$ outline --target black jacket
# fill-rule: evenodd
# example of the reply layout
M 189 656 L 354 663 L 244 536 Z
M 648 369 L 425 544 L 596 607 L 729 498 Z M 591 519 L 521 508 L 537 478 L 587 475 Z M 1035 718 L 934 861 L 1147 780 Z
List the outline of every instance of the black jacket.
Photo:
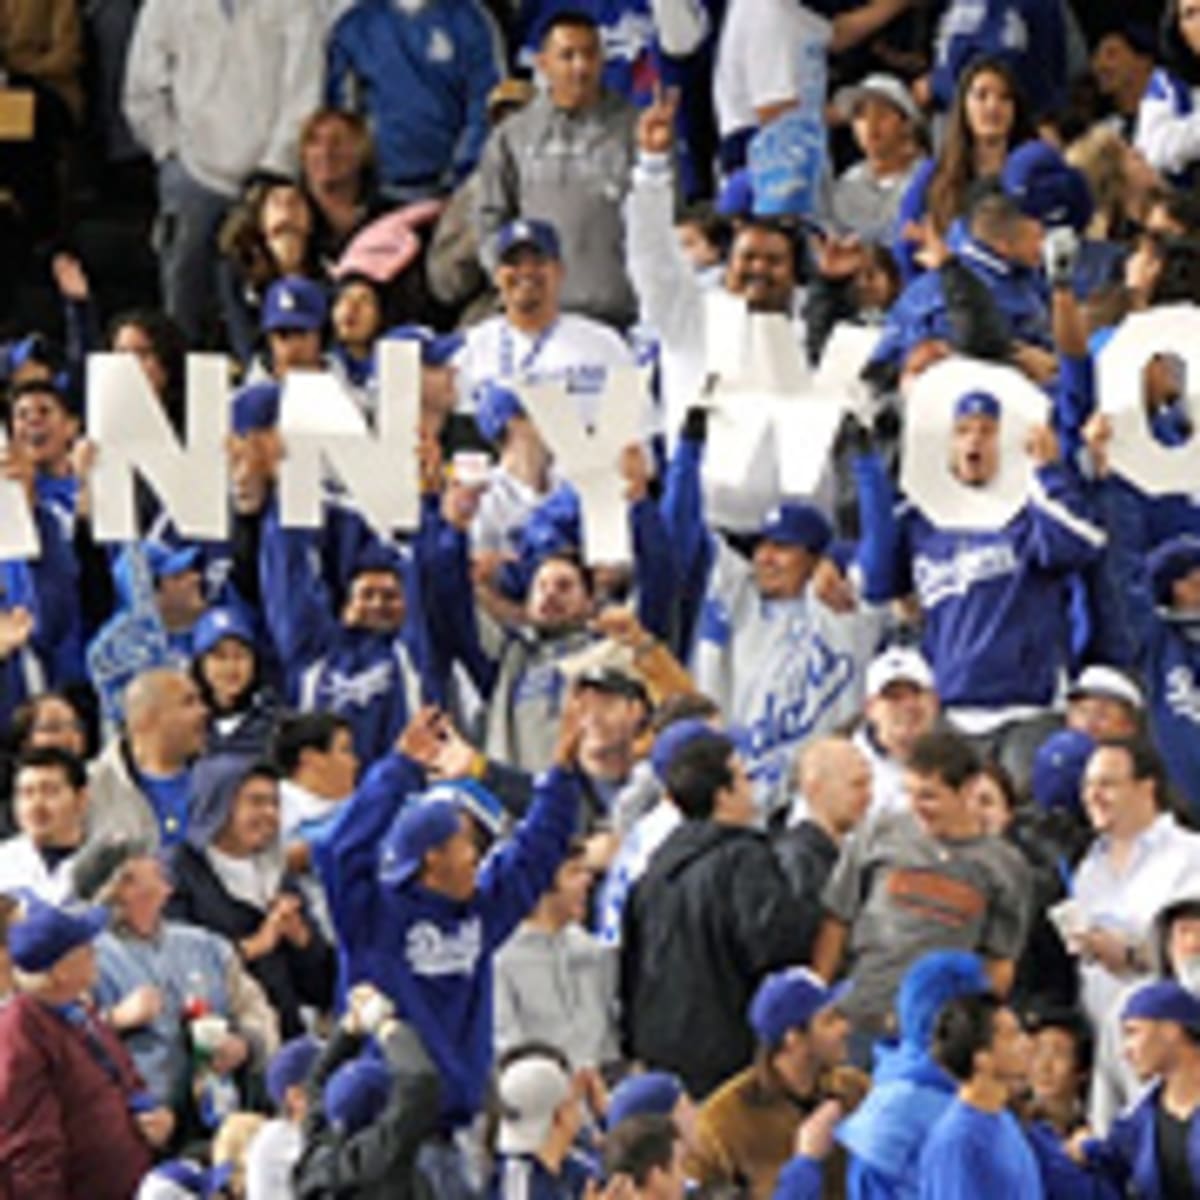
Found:
M 839 858 L 839 846 L 822 827 L 812 820 L 806 819 L 786 829 L 773 840 L 776 855 L 800 906 L 807 914 L 811 912 L 814 932 L 822 910 L 821 898 L 826 884 Z
M 323 1088 L 340 1065 L 358 1056 L 364 1040 L 339 1027 L 318 1060 L 307 1081 L 307 1113 L 302 1128 L 302 1153 L 293 1173 L 294 1195 L 300 1200 L 425 1200 L 430 1192 L 414 1168 L 419 1145 L 436 1127 L 440 1107 L 438 1074 L 416 1035 L 407 1025 L 396 1025 L 379 1044 L 395 1077 L 388 1105 L 376 1120 L 350 1137 L 338 1133 L 328 1124 L 323 1107 Z
M 304 916 L 312 935 L 307 946 L 302 949 L 282 941 L 273 952 L 245 963 L 246 969 L 260 983 L 280 1019 L 281 1034 L 286 1041 L 305 1032 L 300 1010 L 306 1004 L 323 1010 L 332 1003 L 336 969 L 336 955 L 305 908 Z M 212 930 L 235 944 L 257 932 L 267 913 L 230 895 L 201 852 L 187 842 L 175 848 L 169 861 L 174 891 L 166 909 L 166 916 Z M 286 874 L 279 891 L 299 895 L 298 887 Z
M 676 1071 L 697 1101 L 751 1061 L 755 1044 L 747 1016 L 749 1003 L 762 977 L 775 969 L 804 962 L 814 931 L 814 916 L 799 907 L 765 835 L 751 829 L 687 820 L 670 834 L 633 890 L 624 912 L 621 975 L 625 1052 L 652 1067 Z

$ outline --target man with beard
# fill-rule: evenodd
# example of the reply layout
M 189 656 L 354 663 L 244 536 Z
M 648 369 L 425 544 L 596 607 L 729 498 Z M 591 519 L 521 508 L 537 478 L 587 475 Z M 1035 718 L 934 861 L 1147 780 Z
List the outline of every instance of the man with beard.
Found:
M 528 383 L 560 379 L 579 400 L 584 420 L 594 418 L 594 401 L 590 409 L 585 398 L 598 392 L 607 369 L 633 365 L 633 355 L 613 329 L 587 317 L 562 313 L 561 300 L 566 274 L 558 230 L 547 221 L 518 219 L 505 224 L 495 239 L 496 265 L 493 277 L 503 305 L 503 313 L 472 327 L 451 365 L 456 368 L 460 404 L 476 412 L 479 394 L 486 385 L 501 385 L 509 390 Z
M 1058 441 L 1047 426 L 1032 429 L 1025 449 L 1035 470 L 1028 502 L 1000 529 L 963 530 L 943 528 L 910 504 L 894 509 L 891 483 L 877 454 L 862 455 L 855 463 L 865 531 L 860 553 L 866 599 L 877 603 L 915 593 L 924 617 L 923 649 L 949 722 L 1007 768 L 1022 787 L 1028 779 L 1034 751 L 1058 720 L 1049 710 L 1068 648 L 1067 588 L 1069 575 L 1096 559 L 1104 540 L 1103 532 L 1087 520 L 1079 486 L 1059 459 Z M 1000 401 L 986 392 L 969 392 L 956 400 L 950 437 L 950 473 L 966 488 L 987 488 L 1000 469 Z
M 638 129 L 638 157 L 626 210 L 628 268 L 639 303 L 642 320 L 654 329 L 660 344 L 663 398 L 669 430 L 678 429 L 687 408 L 701 391 L 706 369 L 706 329 L 704 317 L 704 288 L 677 243 L 674 228 L 675 189 L 669 154 L 673 143 L 677 96 L 661 97 L 641 114 Z M 798 348 L 804 345 L 805 332 L 797 301 L 795 250 L 790 232 L 774 219 L 750 217 L 739 224 L 730 251 L 721 286 L 732 295 L 742 297 L 752 313 L 782 314 L 794 320 Z

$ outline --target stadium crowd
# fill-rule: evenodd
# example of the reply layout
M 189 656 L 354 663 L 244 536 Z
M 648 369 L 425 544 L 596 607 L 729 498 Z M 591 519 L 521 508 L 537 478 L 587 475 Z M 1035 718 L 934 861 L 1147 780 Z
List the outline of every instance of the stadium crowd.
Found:
M 0 1196 L 29 1200 L 427 1198 L 438 1200 L 682 1200 L 682 1196 L 954 1200 L 1200 1198 L 1200 472 L 1192 375 L 1200 295 L 1200 0 L 521 0 L 0 0 L 0 511 Z M 133 486 L 135 540 L 98 537 L 99 470 L 120 420 L 96 435 L 98 353 L 137 364 L 168 428 L 187 441 L 189 352 L 218 353 L 229 366 L 227 537 L 196 539 L 147 478 Z M 365 438 L 386 422 L 382 348 L 398 341 L 419 358 L 418 528 L 378 529 L 343 458 L 319 480 L 320 527 L 294 528 L 286 514 L 287 416 L 305 376 L 329 376 Z M 630 371 L 639 379 L 634 438 L 601 467 L 609 508 L 548 425 L 537 384 L 559 384 L 554 423 L 602 430 Z M 627 562 L 596 553 L 602 524 L 627 534 Z

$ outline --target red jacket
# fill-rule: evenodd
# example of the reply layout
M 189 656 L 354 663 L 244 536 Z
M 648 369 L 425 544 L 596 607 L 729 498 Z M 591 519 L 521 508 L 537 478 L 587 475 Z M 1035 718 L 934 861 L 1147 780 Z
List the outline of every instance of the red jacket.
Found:
M 113 1032 L 97 1021 L 98 1037 L 117 1073 L 115 1081 L 96 1058 L 82 1032 L 68 1025 L 55 1011 L 30 996 L 20 996 L 0 1009 L 0 1198 L 16 1200 L 130 1200 L 153 1161 L 129 1111 L 129 1098 L 145 1087 L 127 1053 Z

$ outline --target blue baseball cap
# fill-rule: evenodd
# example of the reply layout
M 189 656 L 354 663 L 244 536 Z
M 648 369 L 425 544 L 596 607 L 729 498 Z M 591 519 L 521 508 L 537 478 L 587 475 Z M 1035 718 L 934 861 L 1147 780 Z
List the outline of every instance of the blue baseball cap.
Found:
M 218 1195 L 230 1185 L 234 1171 L 234 1164 L 230 1162 L 206 1169 L 188 1159 L 175 1159 L 158 1164 L 143 1179 L 136 1194 L 136 1200 L 187 1200 L 198 1197 L 207 1200 Z
M 1145 58 L 1156 59 L 1160 48 L 1158 32 L 1155 26 L 1149 22 L 1133 20 L 1113 24 L 1102 32 L 1098 41 L 1114 36 L 1122 38 L 1135 53 Z
M 729 175 L 722 185 L 717 199 L 716 210 L 719 215 L 727 217 L 749 216 L 754 210 L 754 191 L 750 168 L 743 167 Z
M 561 250 L 558 232 L 553 224 L 542 220 L 522 218 L 508 222 L 497 234 L 495 246 L 497 260 L 502 260 L 513 250 L 524 247 L 534 249 L 548 259 L 561 260 Z
M 849 992 L 851 985 L 848 981 L 830 987 L 808 967 L 793 967 L 768 975 L 759 986 L 752 1000 L 749 1011 L 750 1022 L 759 1041 L 769 1046 L 777 1046 L 789 1030 L 804 1027 L 817 1013 L 840 1003 Z
M 605 1125 L 610 1131 L 629 1118 L 645 1116 L 670 1116 L 680 1098 L 685 1095 L 685 1087 L 677 1075 L 663 1071 L 650 1071 L 627 1077 L 611 1092 Z
M 498 442 L 514 417 L 524 415 L 524 410 L 515 392 L 501 384 L 488 380 L 475 389 L 474 397 L 476 408 L 475 419 L 481 435 L 491 442 Z
M 1030 790 L 1037 807 L 1047 810 L 1061 809 L 1076 812 L 1080 811 L 1080 795 L 1083 776 L 1087 763 L 1096 747 L 1094 739 L 1085 732 L 1064 728 L 1048 737 L 1037 750 L 1032 764 Z
M 208 653 L 223 639 L 229 637 L 239 640 L 252 650 L 256 649 L 256 640 L 249 622 L 242 613 L 232 607 L 218 607 L 206 610 L 192 630 L 192 654 L 195 659 Z
M 1200 1032 L 1200 999 L 1176 981 L 1168 980 L 1149 983 L 1135 991 L 1126 1002 L 1121 1014 L 1122 1021 L 1137 1019 L 1178 1023 L 1188 1029 Z
M 198 570 L 201 556 L 200 548 L 194 545 L 176 546 L 168 546 L 158 542 L 145 542 L 144 548 L 147 564 L 155 582 L 194 570 Z
M 239 436 L 245 436 L 252 432 L 276 428 L 279 422 L 282 391 L 277 383 L 268 381 L 248 385 L 241 388 L 234 394 L 231 403 L 231 419 L 232 431 Z
M 971 391 L 960 396 L 954 406 L 953 415 L 954 421 L 976 416 L 982 416 L 999 421 L 1001 414 L 1001 406 L 999 400 L 992 394 L 982 391 Z
M 385 837 L 381 848 L 378 875 L 381 882 L 390 886 L 402 886 L 418 874 L 426 854 L 443 845 L 460 830 L 460 805 L 444 797 L 427 800 L 422 795 L 406 805 L 395 818 Z
M 814 554 L 822 554 L 832 539 L 832 529 L 828 520 L 820 509 L 810 504 L 799 502 L 789 502 L 781 505 L 767 516 L 760 530 L 761 539 L 777 544 L 800 546 Z
M 268 1093 L 277 1110 L 282 1108 L 287 1091 L 292 1087 L 303 1084 L 307 1079 L 322 1049 L 321 1043 L 311 1036 L 306 1035 L 294 1038 L 283 1044 L 269 1062 L 265 1074 L 265 1082 Z
M 1162 542 L 1151 551 L 1146 560 L 1146 568 L 1156 602 L 1163 606 L 1171 606 L 1171 585 L 1200 565 L 1200 536 L 1190 533 L 1183 533 Z
M 421 803 L 447 802 L 473 817 L 492 838 L 499 837 L 503 827 L 505 811 L 499 799 L 489 790 L 473 778 L 439 782 L 425 791 Z
M 357 552 L 351 564 L 350 575 L 351 580 L 358 575 L 369 572 L 389 572 L 397 576 L 403 584 L 405 573 L 405 559 L 400 549 L 391 543 L 376 539 L 364 543 Z
M 326 1117 L 334 1128 L 344 1136 L 352 1135 L 370 1124 L 386 1108 L 392 1085 L 392 1075 L 380 1059 L 362 1057 L 343 1064 L 330 1077 L 324 1086 L 323 1099 Z
M 384 340 L 401 341 L 414 341 L 419 344 L 422 365 L 430 367 L 444 366 L 464 346 L 465 338 L 462 333 L 438 334 L 429 327 L 416 324 L 406 324 L 391 328 L 382 335 Z
M 21 970 L 31 973 L 44 972 L 77 947 L 92 942 L 105 927 L 109 915 L 105 907 L 56 906 L 43 901 L 32 894 L 23 892 L 19 897 L 22 903 L 21 916 L 8 928 L 7 943 L 12 962 Z
M 703 718 L 683 718 L 668 725 L 657 736 L 650 753 L 650 762 L 655 775 L 661 781 L 665 781 L 666 773 L 677 755 L 686 747 L 697 741 L 724 736 Z
M 1002 186 L 1024 215 L 1036 219 L 1047 227 L 1068 226 L 1081 233 L 1091 219 L 1094 207 L 1087 180 L 1080 172 L 1065 161 L 1060 152 L 1045 142 L 1039 139 L 1025 142 L 1007 158 L 1001 177 Z
M 328 299 L 324 288 L 316 282 L 300 276 L 286 276 L 273 283 L 267 291 L 262 308 L 261 327 L 263 332 L 292 331 L 314 332 L 323 329 L 328 316 Z

